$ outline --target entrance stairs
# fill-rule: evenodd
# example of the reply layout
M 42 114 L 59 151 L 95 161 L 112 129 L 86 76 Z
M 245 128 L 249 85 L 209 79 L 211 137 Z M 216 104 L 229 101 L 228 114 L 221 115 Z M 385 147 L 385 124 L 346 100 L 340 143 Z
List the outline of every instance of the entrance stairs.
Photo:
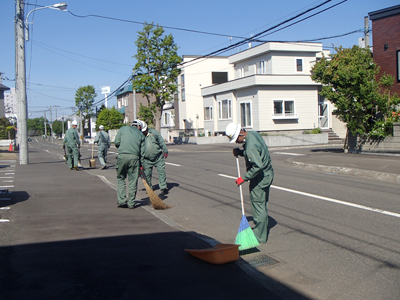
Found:
M 345 140 L 341 138 L 331 129 L 322 129 L 323 134 L 324 133 L 328 133 L 328 143 L 330 144 L 334 144 L 343 143 L 344 141 Z

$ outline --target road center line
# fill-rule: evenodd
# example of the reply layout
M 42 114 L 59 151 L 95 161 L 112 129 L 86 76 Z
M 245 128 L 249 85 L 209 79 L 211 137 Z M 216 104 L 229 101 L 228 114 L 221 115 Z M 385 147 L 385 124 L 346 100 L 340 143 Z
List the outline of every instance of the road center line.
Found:
M 284 191 L 297 194 L 306 196 L 330 202 L 344 205 L 369 211 L 375 212 L 395 217 L 400 218 L 400 214 L 375 208 L 365 206 L 334 199 L 304 192 L 294 190 L 276 186 L 272 185 L 271 184 L 271 188 L 273 188 Z M 222 174 L 218 174 L 219 176 L 231 179 L 235 179 L 238 177 L 233 177 L 228 175 Z
M 165 162 L 165 164 L 174 166 L 178 166 L 180 167 L 182 166 L 178 164 L 168 163 L 170 162 Z

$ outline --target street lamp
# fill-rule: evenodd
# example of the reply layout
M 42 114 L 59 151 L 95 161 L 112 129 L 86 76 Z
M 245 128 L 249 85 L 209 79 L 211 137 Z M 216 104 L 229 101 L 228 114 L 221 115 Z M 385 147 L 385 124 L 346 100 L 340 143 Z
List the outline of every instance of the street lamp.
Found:
M 36 10 L 47 8 L 59 10 L 65 10 L 68 4 L 64 3 L 59 3 L 49 6 L 41 7 L 34 9 L 28 13 L 26 18 L 24 18 L 24 0 L 16 0 L 15 28 L 16 42 L 15 56 L 16 60 L 16 66 L 15 70 L 17 103 L 18 111 L 17 123 L 19 151 L 19 162 L 21 165 L 29 163 L 28 154 L 27 116 L 27 108 L 26 85 L 26 73 L 25 50 L 25 32 L 28 27 L 28 18 L 31 13 Z

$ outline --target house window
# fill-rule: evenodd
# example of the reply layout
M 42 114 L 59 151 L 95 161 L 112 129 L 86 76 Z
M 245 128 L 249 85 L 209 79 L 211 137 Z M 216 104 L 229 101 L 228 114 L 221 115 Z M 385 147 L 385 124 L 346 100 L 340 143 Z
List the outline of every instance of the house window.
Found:
M 262 74 L 266 74 L 266 62 L 264 61 L 259 61 L 259 72 L 257 73 Z
M 181 100 L 184 101 L 185 101 L 185 78 L 183 73 L 181 76 Z
M 296 59 L 296 68 L 297 72 L 303 72 L 303 59 Z
M 248 127 L 252 126 L 251 121 L 251 103 L 249 102 L 245 103 L 241 103 L 240 106 L 240 113 L 241 123 L 241 127 Z
M 168 113 L 163 113 L 163 125 L 170 125 L 170 114 Z
M 224 83 L 228 81 L 228 72 L 212 72 L 212 84 L 217 84 Z
M 274 100 L 274 112 L 273 117 L 276 118 L 282 117 L 284 118 L 297 117 L 295 113 L 294 104 L 294 100 Z
M 219 114 L 219 119 L 230 119 L 231 117 L 231 100 L 223 100 L 218 102 Z
M 244 68 L 242 67 L 238 69 L 238 77 L 240 78 L 244 77 Z
M 398 50 L 397 53 L 397 82 L 400 82 L 400 50 Z
M 204 107 L 204 120 L 212 120 L 213 118 L 212 111 L 212 107 Z

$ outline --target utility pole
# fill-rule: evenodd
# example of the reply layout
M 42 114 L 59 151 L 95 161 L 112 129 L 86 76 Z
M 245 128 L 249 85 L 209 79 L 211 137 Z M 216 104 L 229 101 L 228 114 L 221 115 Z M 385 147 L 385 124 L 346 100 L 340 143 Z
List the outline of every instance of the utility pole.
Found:
M 369 49 L 370 45 L 369 40 L 370 35 L 369 26 L 369 20 L 368 16 L 365 16 L 364 19 L 364 26 L 365 42 L 365 48 L 368 49 Z
M 51 129 L 50 136 L 50 141 L 53 142 L 53 131 L 52 127 L 53 123 L 52 118 L 52 108 L 50 105 L 50 131 Z
M 28 152 L 27 120 L 27 108 L 26 85 L 26 77 L 25 54 L 25 31 L 24 8 L 24 0 L 16 0 L 15 29 L 16 47 L 15 51 L 16 67 L 15 71 L 17 103 L 18 110 L 17 121 L 19 152 L 19 162 L 21 166 L 29 163 Z
M 45 112 L 47 111 L 44 111 L 44 130 L 45 128 L 44 133 L 45 137 L 47 137 L 47 133 L 46 118 L 46 113 Z

